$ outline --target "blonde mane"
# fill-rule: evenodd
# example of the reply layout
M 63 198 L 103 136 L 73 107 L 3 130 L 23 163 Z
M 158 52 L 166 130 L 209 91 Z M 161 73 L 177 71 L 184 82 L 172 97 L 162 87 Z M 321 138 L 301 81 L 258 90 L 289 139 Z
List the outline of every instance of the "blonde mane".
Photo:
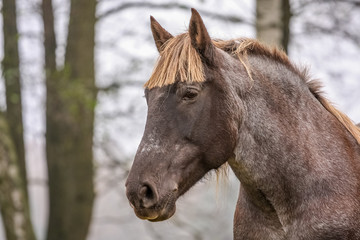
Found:
M 350 118 L 335 107 L 329 100 L 322 96 L 321 88 L 321 84 L 317 81 L 313 80 L 307 81 L 307 83 L 310 90 L 317 100 L 322 104 L 325 109 L 337 118 L 339 122 L 343 124 L 343 125 L 350 133 L 356 140 L 359 145 L 360 143 L 360 128 L 356 125 L 354 123 Z
M 192 47 L 190 38 L 188 33 L 184 33 L 170 39 L 163 46 L 155 67 L 150 79 L 143 86 L 149 89 L 156 87 L 161 87 L 175 83 L 176 81 L 185 82 L 205 82 L 205 76 L 203 66 L 199 53 Z M 301 70 L 292 63 L 284 52 L 276 48 L 270 48 L 254 39 L 242 38 L 230 40 L 213 40 L 213 44 L 218 48 L 238 58 L 241 63 L 245 68 L 249 77 L 252 81 L 251 67 L 247 59 L 248 53 L 252 54 L 266 56 L 287 66 L 289 70 L 300 76 L 306 83 L 312 93 L 328 112 L 335 116 L 354 137 L 360 145 L 360 128 L 355 125 L 346 115 L 334 107 L 321 93 L 321 88 L 319 82 L 314 80 L 310 80 L 306 70 Z
M 346 115 L 334 107 L 326 98 L 322 97 L 321 97 L 318 99 L 325 109 L 335 116 L 345 127 L 351 134 L 356 140 L 359 145 L 360 143 L 360 128 L 356 126 L 350 118 Z
M 168 40 L 164 45 L 153 72 L 149 80 L 145 83 L 144 87 L 150 89 L 156 87 L 160 87 L 175 83 L 176 80 L 183 82 L 204 82 L 205 80 L 203 66 L 200 56 L 194 48 L 192 47 L 190 38 L 188 33 L 184 33 Z

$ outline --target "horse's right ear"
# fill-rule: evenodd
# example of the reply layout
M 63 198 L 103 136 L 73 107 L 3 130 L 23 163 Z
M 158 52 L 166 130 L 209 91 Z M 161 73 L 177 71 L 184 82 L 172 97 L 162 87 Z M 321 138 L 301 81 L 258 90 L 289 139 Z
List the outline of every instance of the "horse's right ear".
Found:
M 160 54 L 162 47 L 166 41 L 173 37 L 170 33 L 165 30 L 155 19 L 154 17 L 150 16 L 151 26 L 151 28 L 154 40 L 157 48 Z

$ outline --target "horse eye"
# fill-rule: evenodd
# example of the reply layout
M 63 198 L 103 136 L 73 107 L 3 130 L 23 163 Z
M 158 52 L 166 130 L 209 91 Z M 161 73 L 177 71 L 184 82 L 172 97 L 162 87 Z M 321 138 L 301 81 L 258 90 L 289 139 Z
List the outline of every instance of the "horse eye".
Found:
M 194 90 L 187 90 L 183 96 L 182 99 L 185 100 L 191 100 L 195 98 L 196 96 L 197 98 L 198 92 Z

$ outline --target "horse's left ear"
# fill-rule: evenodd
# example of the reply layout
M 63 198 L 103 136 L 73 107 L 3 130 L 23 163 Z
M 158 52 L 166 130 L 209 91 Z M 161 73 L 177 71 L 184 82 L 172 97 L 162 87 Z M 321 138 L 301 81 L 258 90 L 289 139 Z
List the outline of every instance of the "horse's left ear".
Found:
M 191 10 L 192 11 L 192 15 L 190 20 L 189 29 L 189 33 L 191 41 L 192 46 L 202 55 L 206 58 L 212 58 L 214 47 L 211 39 L 200 15 L 193 7 Z

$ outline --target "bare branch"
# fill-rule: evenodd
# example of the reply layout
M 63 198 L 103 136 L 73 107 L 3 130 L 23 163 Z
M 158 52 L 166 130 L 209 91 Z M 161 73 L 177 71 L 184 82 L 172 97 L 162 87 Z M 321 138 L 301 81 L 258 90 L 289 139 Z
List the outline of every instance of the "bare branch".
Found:
M 126 2 L 128 3 L 123 3 L 118 6 L 107 11 L 97 16 L 97 20 L 100 20 L 117 13 L 131 8 L 145 8 L 168 9 L 175 9 L 188 10 L 192 7 L 190 6 L 185 4 L 175 3 L 160 3 L 140 2 Z M 220 20 L 227 21 L 235 23 L 242 23 L 252 25 L 254 24 L 250 22 L 245 19 L 238 16 L 231 15 L 227 15 L 219 14 L 214 12 L 210 12 L 205 10 L 199 10 L 200 13 L 204 16 L 215 18 Z
M 359 37 L 356 33 L 352 33 L 347 30 L 348 29 L 343 29 L 336 26 L 334 26 L 331 28 L 325 27 L 318 25 L 310 23 L 307 23 L 306 25 L 306 29 L 308 33 L 318 33 L 332 35 L 339 35 L 345 37 L 343 38 L 350 40 L 354 45 L 359 47 L 360 45 L 360 35 Z
M 298 16 L 307 9 L 306 8 L 313 6 L 311 5 L 327 4 L 331 3 L 340 4 L 347 4 L 356 8 L 356 7 L 360 7 L 360 1 L 356 0 L 315 0 L 317 1 L 310 0 L 306 0 L 304 1 L 300 1 L 300 2 L 295 10 L 295 8 L 292 9 L 292 12 L 293 16 Z M 318 8 L 319 8 L 319 6 L 315 6 Z

